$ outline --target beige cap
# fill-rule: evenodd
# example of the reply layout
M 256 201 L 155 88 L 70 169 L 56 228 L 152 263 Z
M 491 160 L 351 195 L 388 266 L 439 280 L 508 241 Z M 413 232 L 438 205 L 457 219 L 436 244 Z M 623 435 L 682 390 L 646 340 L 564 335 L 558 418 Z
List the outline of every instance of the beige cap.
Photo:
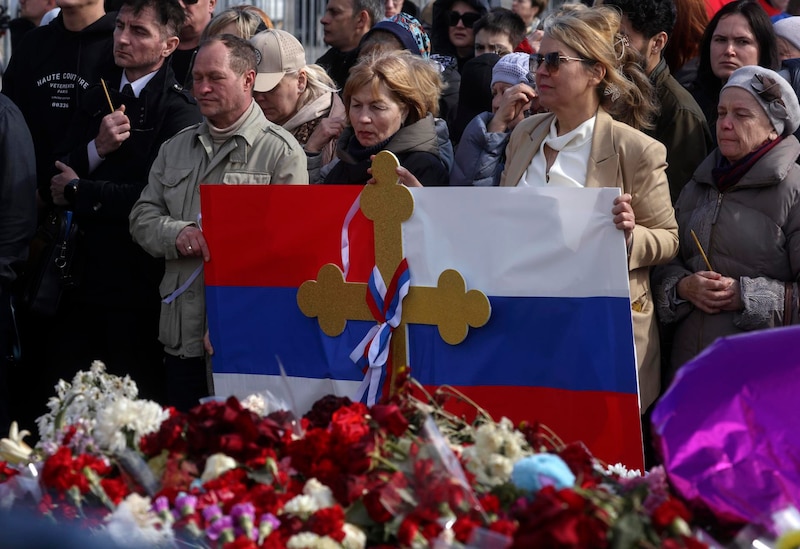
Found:
M 256 48 L 258 57 L 257 73 L 254 88 L 255 92 L 266 92 L 274 89 L 287 72 L 300 69 L 306 65 L 304 46 L 291 34 L 279 29 L 270 29 L 258 33 L 250 39 L 251 44 Z

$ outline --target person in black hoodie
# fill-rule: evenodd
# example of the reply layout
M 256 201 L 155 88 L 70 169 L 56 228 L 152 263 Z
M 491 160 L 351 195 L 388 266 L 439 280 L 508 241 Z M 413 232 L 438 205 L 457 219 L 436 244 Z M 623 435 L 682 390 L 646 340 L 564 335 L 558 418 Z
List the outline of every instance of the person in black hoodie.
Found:
M 432 24 L 430 33 L 433 53 L 441 56 L 450 57 L 456 60 L 459 73 L 466 62 L 474 57 L 474 34 L 472 27 L 479 19 L 488 13 L 488 5 L 486 0 L 435 0 L 433 7 Z
M 60 1 L 61 12 L 51 24 L 31 30 L 24 37 L 18 49 L 13 53 L 3 79 L 2 93 L 11 99 L 21 110 L 33 137 L 36 155 L 39 196 L 45 203 L 52 203 L 49 190 L 50 179 L 56 172 L 54 162 L 65 148 L 63 140 L 75 111 L 82 104 L 83 96 L 90 85 L 98 83 L 101 71 L 113 65 L 113 46 L 114 14 L 105 14 L 102 0 Z
M 128 228 L 128 215 L 148 180 L 149 169 L 164 142 L 184 128 L 200 122 L 202 117 L 195 101 L 179 85 L 167 60 L 178 45 L 178 35 L 185 14 L 178 0 L 122 0 L 114 34 L 115 68 L 103 74 L 114 109 L 113 113 L 101 84 L 89 88 L 72 124 L 69 141 L 79 145 L 58 163 L 60 173 L 53 177 L 50 188 L 54 203 L 72 209 L 83 236 L 78 245 L 82 247 L 83 273 L 78 286 L 62 300 L 57 316 L 61 328 L 49 339 L 48 346 L 59 357 L 57 373 L 62 376 L 86 367 L 94 359 L 103 359 L 109 372 L 122 376 L 129 375 L 138 384 L 140 397 L 164 402 L 166 397 L 165 375 L 162 360 L 162 347 L 158 340 L 160 305 L 158 286 L 163 274 L 163 262 L 153 258 L 132 241 Z

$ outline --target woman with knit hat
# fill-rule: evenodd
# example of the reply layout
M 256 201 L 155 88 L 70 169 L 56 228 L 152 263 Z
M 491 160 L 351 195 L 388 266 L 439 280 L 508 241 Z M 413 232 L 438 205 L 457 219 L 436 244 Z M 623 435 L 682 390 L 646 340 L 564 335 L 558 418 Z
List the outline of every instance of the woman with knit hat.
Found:
M 777 38 L 778 54 L 781 61 L 792 59 L 800 58 L 800 16 L 791 16 L 782 19 L 774 23 L 773 27 Z
M 492 94 L 492 112 L 484 112 L 473 118 L 464 131 L 456 152 L 455 163 L 450 176 L 450 185 L 497 186 L 505 163 L 505 149 L 511 132 L 530 110 L 532 103 L 536 97 L 536 91 L 531 87 L 530 70 L 530 56 L 525 53 L 511 53 L 499 59 L 493 67 L 490 87 Z
M 792 86 L 774 71 L 758 66 L 745 66 L 732 72 L 720 94 L 717 124 L 718 146 L 697 169 L 692 179 L 684 188 L 676 205 L 680 239 L 680 255 L 671 263 L 654 271 L 655 296 L 661 321 L 676 325 L 671 357 L 672 372 L 701 351 L 718 337 L 798 322 L 798 281 L 800 277 L 800 167 L 795 162 L 800 154 L 800 143 L 792 134 L 800 125 L 800 105 Z M 695 243 L 692 233 L 697 235 L 700 244 Z

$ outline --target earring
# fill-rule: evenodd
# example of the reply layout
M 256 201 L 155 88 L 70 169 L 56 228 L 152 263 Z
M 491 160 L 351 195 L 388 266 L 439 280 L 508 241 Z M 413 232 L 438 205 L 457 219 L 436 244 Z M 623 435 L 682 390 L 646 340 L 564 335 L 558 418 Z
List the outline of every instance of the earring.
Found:
M 621 93 L 619 87 L 615 84 L 611 83 L 606 86 L 603 92 L 604 96 L 611 96 L 611 101 L 613 102 L 620 98 Z

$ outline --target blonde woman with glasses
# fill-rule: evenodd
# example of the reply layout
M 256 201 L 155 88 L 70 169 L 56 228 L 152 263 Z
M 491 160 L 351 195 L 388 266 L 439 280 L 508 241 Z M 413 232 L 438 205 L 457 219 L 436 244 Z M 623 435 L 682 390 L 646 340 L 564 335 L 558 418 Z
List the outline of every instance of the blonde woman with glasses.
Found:
M 659 394 L 660 382 L 659 340 L 649 277 L 651 267 L 669 262 L 678 251 L 677 227 L 668 187 L 664 145 L 635 129 L 648 127 L 655 111 L 650 83 L 638 63 L 638 56 L 620 33 L 620 15 L 616 10 L 601 6 L 582 10 L 565 10 L 546 20 L 540 50 L 532 59 L 539 104 L 551 112 L 531 116 L 518 124 L 512 133 L 506 152 L 507 162 L 501 177 L 501 186 L 619 187 L 622 193 L 609 208 L 609 221 L 623 232 L 628 251 L 631 306 L 638 363 L 642 413 L 646 410 Z

